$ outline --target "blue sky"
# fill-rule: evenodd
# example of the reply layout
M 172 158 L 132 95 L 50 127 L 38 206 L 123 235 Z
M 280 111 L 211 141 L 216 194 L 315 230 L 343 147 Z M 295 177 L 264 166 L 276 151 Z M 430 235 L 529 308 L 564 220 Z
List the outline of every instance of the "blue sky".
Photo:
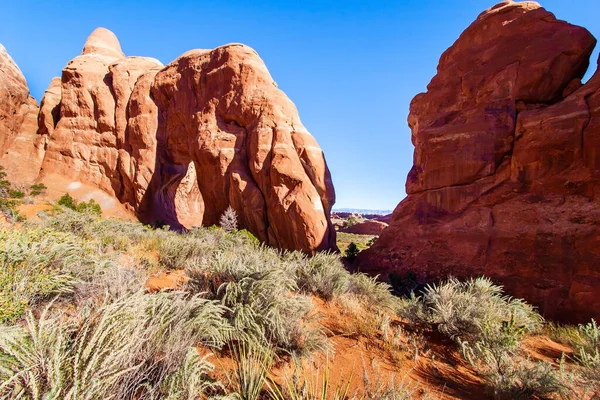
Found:
M 406 121 L 410 100 L 425 88 L 435 72 L 440 55 L 483 10 L 493 5 L 494 1 L 471 0 L 451 1 L 432 0 L 408 1 L 258 1 L 129 1 L 125 0 L 89 1 L 62 0 L 58 2 L 22 0 L 0 0 L 0 40 L 24 72 L 33 95 L 39 100 L 52 77 L 59 76 L 62 68 L 69 60 L 80 53 L 87 36 L 99 25 L 110 29 L 119 37 L 123 51 L 128 55 L 153 56 L 166 64 L 191 48 L 212 48 L 231 42 L 245 43 L 258 51 L 278 84 L 297 105 L 302 121 L 324 150 L 336 187 L 337 207 L 393 209 L 405 195 L 404 186 L 406 176 L 412 164 L 413 149 Z M 560 18 L 585 27 L 600 38 L 600 2 L 596 0 L 547 0 L 540 3 Z M 593 55 L 591 72 L 595 71 L 597 52 Z

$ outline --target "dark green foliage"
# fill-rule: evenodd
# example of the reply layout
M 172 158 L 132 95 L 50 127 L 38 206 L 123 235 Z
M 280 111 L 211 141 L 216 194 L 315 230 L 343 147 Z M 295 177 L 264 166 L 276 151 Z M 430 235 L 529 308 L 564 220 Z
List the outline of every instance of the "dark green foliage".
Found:
M 9 192 L 9 197 L 12 198 L 20 199 L 24 197 L 25 195 L 25 193 L 19 190 L 14 189 L 10 189 Z
M 94 199 L 90 199 L 89 202 L 82 202 L 78 203 L 75 199 L 67 193 L 59 199 L 58 204 L 75 211 L 82 213 L 87 213 L 97 215 L 101 215 L 102 211 L 100 205 L 96 203 Z
M 345 252 L 346 257 L 350 262 L 354 261 L 354 260 L 359 253 L 360 251 L 357 245 L 353 242 L 351 242 Z
M 75 210 L 76 210 L 77 203 L 76 202 L 71 195 L 67 193 L 61 197 L 58 201 L 58 204 L 70 209 Z
M 47 188 L 43 183 L 38 183 L 40 184 L 35 184 L 30 187 L 30 195 L 33 196 L 37 196 L 42 194 L 45 193 L 45 192 Z
M 81 202 L 77 204 L 76 209 L 77 212 L 94 214 L 97 215 L 101 215 L 102 211 L 100 205 L 96 203 L 94 199 L 90 199 L 89 202 Z

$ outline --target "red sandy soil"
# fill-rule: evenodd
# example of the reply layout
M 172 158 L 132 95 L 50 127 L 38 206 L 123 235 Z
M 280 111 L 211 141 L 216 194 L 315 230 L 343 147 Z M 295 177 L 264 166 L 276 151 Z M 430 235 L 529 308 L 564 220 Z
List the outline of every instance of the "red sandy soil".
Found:
M 163 272 L 158 275 L 149 277 L 144 286 L 147 291 L 151 293 L 156 292 L 163 290 L 175 290 L 180 289 L 187 279 L 186 275 L 184 270 L 175 270 L 173 271 L 169 271 Z
M 28 220 L 39 219 L 38 215 L 37 217 L 38 212 L 45 211 L 53 211 L 53 206 L 47 203 L 35 203 L 33 204 L 22 204 L 17 207 L 17 212 Z
M 402 328 L 404 335 L 399 346 L 393 346 L 384 337 L 384 332 L 377 329 L 367 332 L 357 332 L 357 328 L 367 315 L 354 315 L 335 301 L 328 302 L 312 296 L 314 308 L 308 320 L 318 322 L 323 327 L 333 348 L 329 354 L 318 353 L 303 361 L 301 366 L 297 366 L 289 359 L 284 358 L 275 365 L 270 375 L 275 382 L 285 386 L 293 376 L 295 369 L 302 369 L 302 375 L 310 378 L 319 387 L 327 372 L 331 392 L 338 386 L 346 388 L 349 382 L 349 393 L 363 393 L 366 384 L 373 387 L 393 381 L 415 391 L 415 398 L 424 393 L 431 399 L 489 399 L 483 381 L 460 355 L 454 343 L 434 330 L 425 330 L 391 315 L 390 327 Z M 533 360 L 548 361 L 557 366 L 562 353 L 571 354 L 573 350 L 544 336 L 531 336 L 524 341 L 524 350 Z M 233 377 L 234 363 L 227 351 L 215 353 L 201 345 L 198 349 L 200 356 L 210 355 L 209 361 L 215 365 L 214 378 L 226 383 Z M 149 278 L 145 286 L 150 291 L 180 289 L 186 279 L 184 270 L 169 271 Z M 412 338 L 418 338 L 418 334 L 423 335 L 425 340 L 414 342 Z M 415 347 L 419 351 L 415 357 Z

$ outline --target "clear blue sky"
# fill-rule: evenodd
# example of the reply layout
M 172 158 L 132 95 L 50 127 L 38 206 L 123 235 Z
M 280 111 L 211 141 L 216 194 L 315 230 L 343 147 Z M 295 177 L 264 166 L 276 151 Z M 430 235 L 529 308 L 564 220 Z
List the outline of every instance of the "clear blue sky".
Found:
M 255 48 L 264 60 L 277 83 L 297 105 L 303 123 L 317 139 L 324 151 L 333 176 L 337 194 L 337 207 L 393 209 L 405 195 L 404 186 L 406 176 L 412 164 L 412 146 L 406 121 L 410 100 L 418 93 L 423 91 L 435 72 L 439 56 L 482 11 L 496 3 L 484 0 L 354 1 L 311 0 L 307 1 L 169 1 L 161 0 L 129 1 L 125 0 L 83 1 L 0 0 L 0 40 L 24 72 L 33 95 L 39 100 L 53 76 L 58 76 L 67 61 L 79 54 L 87 36 L 99 25 L 110 29 L 119 37 L 123 51 L 128 55 L 153 56 L 166 64 L 191 48 L 211 48 L 231 42 L 242 42 Z M 600 38 L 600 0 L 547 0 L 540 3 L 560 18 L 585 27 Z M 595 70 L 597 53 L 594 53 L 591 69 Z

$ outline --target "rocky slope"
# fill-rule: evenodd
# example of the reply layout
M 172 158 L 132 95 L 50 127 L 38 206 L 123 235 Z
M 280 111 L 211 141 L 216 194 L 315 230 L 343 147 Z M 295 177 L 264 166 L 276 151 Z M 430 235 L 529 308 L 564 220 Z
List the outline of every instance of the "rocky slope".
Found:
M 412 102 L 408 120 L 415 148 L 414 165 L 408 176 L 406 187 L 408 195 L 395 209 L 390 225 L 372 247 L 358 256 L 357 268 L 375 273 L 406 275 L 410 271 L 426 282 L 448 276 L 466 277 L 484 274 L 505 285 L 507 292 L 536 304 L 546 316 L 574 320 L 600 316 L 600 72 L 583 86 L 581 82 L 596 41 L 587 30 L 558 20 L 536 3 L 505 1 L 484 12 L 441 57 L 437 72 L 424 93 L 417 95 Z
M 37 124 L 34 119 L 38 114 L 37 104 L 29 96 L 25 79 L 6 53 L 1 51 L 3 97 L 10 98 L 10 102 L 3 101 L 0 147 L 3 151 L 0 161 L 13 176 L 19 168 L 10 168 L 8 157 L 11 153 L 36 160 L 28 170 L 28 181 L 41 180 L 49 186 L 61 186 L 67 189 L 84 185 L 102 190 L 136 213 L 146 223 L 163 222 L 175 227 L 188 227 L 216 224 L 223 211 L 230 205 L 237 211 L 241 228 L 246 228 L 263 241 L 279 248 L 311 251 L 335 248 L 335 233 L 330 222 L 330 211 L 335 199 L 331 178 L 322 152 L 315 140 L 301 123 L 295 106 L 276 85 L 258 54 L 247 46 L 236 44 L 223 46 L 213 50 L 191 50 L 166 66 L 153 58 L 124 56 L 116 35 L 100 27 L 87 39 L 82 52 L 65 66 L 61 77 L 53 80 L 42 100 Z

